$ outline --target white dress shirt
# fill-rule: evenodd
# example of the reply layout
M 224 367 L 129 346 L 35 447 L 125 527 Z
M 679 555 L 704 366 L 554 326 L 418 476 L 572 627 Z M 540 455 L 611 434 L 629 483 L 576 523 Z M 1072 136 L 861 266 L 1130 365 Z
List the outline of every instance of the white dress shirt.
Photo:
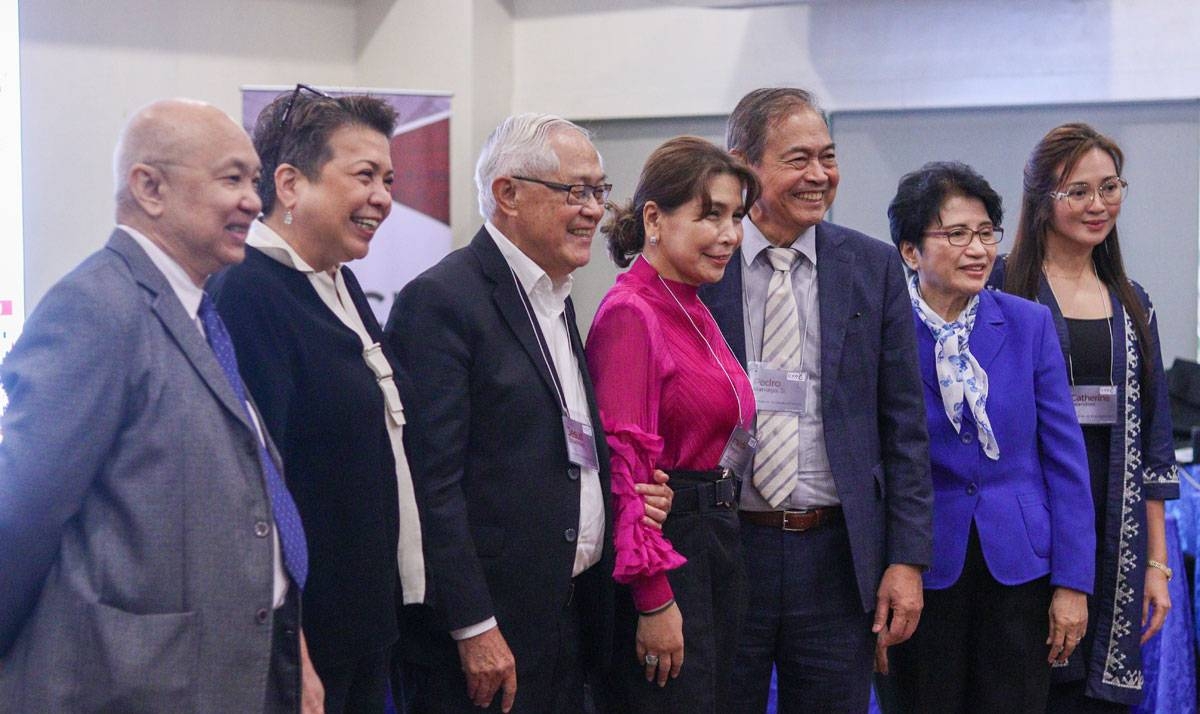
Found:
M 207 340 L 202 322 L 198 316 L 198 311 L 203 295 L 203 290 L 194 284 L 185 269 L 181 266 L 156 244 L 143 234 L 127 225 L 121 224 L 117 227 L 130 235 L 146 253 L 154 265 L 164 276 L 187 313 L 201 334 Z M 273 575 L 273 606 L 277 608 L 282 606 L 287 592 L 288 582 L 283 565 L 277 529 L 272 529 Z M 246 402 L 246 408 L 250 416 L 260 442 L 265 448 L 265 441 L 257 413 L 250 403 Z

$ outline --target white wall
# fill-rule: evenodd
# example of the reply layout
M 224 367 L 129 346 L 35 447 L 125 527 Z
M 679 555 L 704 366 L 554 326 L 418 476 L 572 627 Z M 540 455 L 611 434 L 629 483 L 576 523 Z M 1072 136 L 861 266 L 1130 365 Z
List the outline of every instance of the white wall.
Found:
M 510 110 L 512 88 L 511 62 L 512 32 L 511 10 L 509 0 L 360 0 L 358 22 L 357 84 L 361 85 L 449 91 L 453 93 L 451 127 L 451 221 L 456 246 L 466 243 L 480 224 L 472 180 L 475 159 L 486 135 Z
M 452 91 L 454 95 L 451 129 L 451 213 L 456 245 L 465 244 L 479 224 L 472 181 L 474 159 L 487 133 L 503 116 L 515 111 L 550 111 L 577 119 L 724 116 L 744 92 L 759 85 L 790 84 L 814 89 L 830 109 L 936 107 L 1200 97 L 1200 4 L 1189 0 L 904 0 L 846 0 L 750 9 L 685 8 L 680 0 L 337 0 L 110 0 L 88 4 L 70 0 L 25 0 L 20 3 L 24 144 L 27 298 L 30 307 L 56 279 L 103 242 L 112 215 L 109 158 L 119 126 L 133 109 L 156 97 L 180 95 L 209 99 L 237 116 L 240 84 L 309 83 Z
M 547 108 L 572 117 L 596 119 L 727 114 L 742 94 L 755 87 L 785 84 L 815 90 L 829 109 L 972 106 L 1200 97 L 1200 4 L 1189 0 L 1013 0 L 1001 3 L 982 0 L 852 0 L 743 9 L 690 8 L 627 0 L 608 4 L 616 10 L 595 10 L 597 4 L 578 0 L 517 0 L 514 34 L 515 111 Z
M 26 289 L 27 309 L 31 309 L 49 287 L 88 254 L 102 246 L 113 221 L 111 156 L 118 132 L 127 117 L 143 104 L 161 97 L 184 96 L 211 101 L 241 120 L 240 85 L 306 83 L 348 85 L 355 79 L 355 0 L 107 0 L 87 3 L 70 0 L 23 0 L 20 5 Z

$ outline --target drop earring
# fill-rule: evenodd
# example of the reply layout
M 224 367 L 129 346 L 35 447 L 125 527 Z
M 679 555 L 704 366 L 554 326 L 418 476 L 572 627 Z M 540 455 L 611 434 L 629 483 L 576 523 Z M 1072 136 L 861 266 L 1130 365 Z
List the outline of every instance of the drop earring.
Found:
M 293 221 L 293 215 L 290 210 L 286 210 L 283 217 L 283 221 L 284 225 L 292 225 Z
M 648 243 L 651 245 L 657 245 L 659 241 L 658 237 L 655 235 L 651 235 L 648 239 Z

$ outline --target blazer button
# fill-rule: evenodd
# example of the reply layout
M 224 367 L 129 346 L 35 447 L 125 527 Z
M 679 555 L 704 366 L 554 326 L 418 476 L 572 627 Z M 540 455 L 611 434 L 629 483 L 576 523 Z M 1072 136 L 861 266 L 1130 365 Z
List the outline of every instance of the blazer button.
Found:
M 567 469 L 567 474 L 568 478 L 572 481 L 579 481 L 581 471 L 579 466 L 573 464 Z
M 270 525 L 265 521 L 260 520 L 255 522 L 254 527 L 254 532 L 257 537 L 262 538 L 266 537 L 270 532 Z
M 973 434 L 969 431 L 963 431 L 960 435 L 960 439 L 963 444 L 970 444 L 974 438 Z
M 576 529 L 572 528 L 569 528 L 564 531 L 564 537 L 566 541 L 571 542 L 575 542 L 578 534 Z
M 268 622 L 270 613 L 266 608 L 260 608 L 256 613 L 256 619 L 259 624 L 265 624 Z
M 967 485 L 966 490 L 967 495 L 973 496 L 977 493 L 978 489 L 977 485 L 975 483 L 971 483 Z

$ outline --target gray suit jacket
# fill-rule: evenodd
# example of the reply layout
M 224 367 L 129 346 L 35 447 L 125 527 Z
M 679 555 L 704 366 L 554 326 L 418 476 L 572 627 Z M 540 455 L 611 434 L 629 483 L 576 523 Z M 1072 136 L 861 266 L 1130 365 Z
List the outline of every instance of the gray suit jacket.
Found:
M 164 277 L 132 238 L 118 229 L 106 245 L 46 293 L 0 372 L 10 403 L 0 423 L 0 707 L 7 711 L 262 712 L 271 647 L 272 544 L 264 525 L 272 521 L 252 427 L 210 349 Z

